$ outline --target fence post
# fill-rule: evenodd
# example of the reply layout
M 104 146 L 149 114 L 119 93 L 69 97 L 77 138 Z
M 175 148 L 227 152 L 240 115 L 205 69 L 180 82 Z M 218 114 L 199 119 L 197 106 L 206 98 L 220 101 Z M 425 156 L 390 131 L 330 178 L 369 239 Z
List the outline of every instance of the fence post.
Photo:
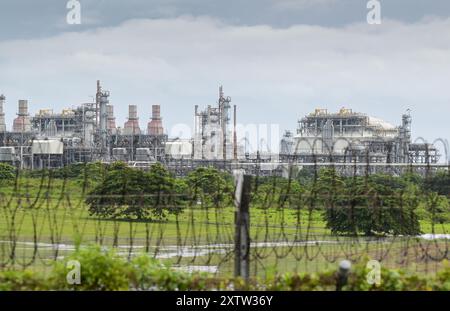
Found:
M 235 192 L 235 205 L 236 209 L 235 214 L 235 247 L 234 251 L 235 255 L 234 272 L 235 277 L 242 277 L 247 280 L 249 279 L 250 251 L 250 236 L 249 231 L 250 227 L 249 208 L 251 192 L 251 176 L 245 175 L 243 170 L 236 170 L 234 173 L 236 189 Z
M 339 263 L 339 267 L 337 275 L 336 291 L 341 291 L 344 285 L 345 286 L 347 283 L 348 279 L 348 275 L 350 271 L 351 267 L 351 262 L 347 260 L 344 260 Z

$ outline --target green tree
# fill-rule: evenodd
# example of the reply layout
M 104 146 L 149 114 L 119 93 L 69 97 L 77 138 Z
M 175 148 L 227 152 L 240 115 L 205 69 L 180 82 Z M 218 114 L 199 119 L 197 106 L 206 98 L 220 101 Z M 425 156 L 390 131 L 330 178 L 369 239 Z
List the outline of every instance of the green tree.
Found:
M 16 178 L 16 167 L 13 166 L 5 163 L 0 163 L 0 185 L 3 184 L 5 184 L 10 182 Z
M 358 176 L 343 178 L 335 177 L 330 173 L 320 174 L 318 181 L 319 189 L 326 189 L 331 199 L 322 201 L 324 212 L 324 218 L 328 226 L 334 234 L 350 234 L 355 235 L 361 233 L 368 235 L 382 234 L 405 235 L 415 235 L 420 233 L 420 226 L 416 210 L 419 204 L 416 188 L 411 188 L 400 178 L 387 175 L 377 174 L 365 177 Z
M 296 178 L 301 185 L 306 185 L 310 184 L 313 180 L 315 175 L 314 169 L 316 169 L 313 167 L 304 167 L 298 171 L 296 175 Z
M 447 197 L 443 195 L 440 195 L 436 192 L 431 192 L 426 195 L 426 209 L 429 215 L 429 220 L 434 224 L 440 224 L 450 222 L 450 216 L 449 203 Z
M 144 194 L 143 187 L 144 183 L 143 176 L 143 172 L 131 169 L 124 162 L 116 162 L 109 167 L 105 174 L 104 178 L 89 194 L 85 202 L 90 206 L 89 210 L 91 214 L 103 217 L 120 218 L 124 216 L 129 216 L 133 211 L 137 219 L 144 218 L 144 212 L 139 205 L 143 205 L 142 199 Z
M 228 175 L 212 167 L 199 167 L 187 175 L 187 183 L 191 192 L 191 197 L 193 201 L 201 201 L 202 203 L 207 205 L 212 204 L 217 207 L 224 203 L 229 203 L 231 198 L 230 194 L 232 189 L 231 180 Z
M 80 171 L 76 176 L 77 182 L 85 189 L 89 189 L 101 183 L 104 178 L 104 175 L 107 169 L 106 165 L 98 161 L 96 162 L 84 163 Z
M 160 163 L 154 163 L 151 167 L 149 172 L 144 175 L 146 182 L 144 188 L 144 192 L 148 197 L 146 201 L 151 207 L 153 215 L 160 219 L 167 217 L 167 213 L 177 214 L 177 213 L 181 212 L 184 200 L 182 192 L 186 189 L 184 185 L 181 181 L 177 181 L 165 167 Z
M 450 196 L 450 171 L 439 171 L 434 175 L 424 179 L 424 189 L 428 191 L 431 191 L 436 192 L 440 195 L 443 195 Z
M 86 199 L 91 215 L 96 215 L 101 217 L 133 219 L 146 219 L 150 220 L 155 219 L 162 219 L 166 218 L 168 213 L 177 213 L 182 210 L 182 206 L 175 193 L 176 187 L 176 183 L 166 168 L 159 163 L 152 165 L 150 172 L 146 173 L 140 170 L 132 169 L 122 162 L 116 162 L 107 170 L 101 183 L 94 187 Z
M 266 209 L 270 207 L 283 208 L 288 208 L 297 207 L 302 203 L 300 203 L 304 188 L 296 179 L 290 178 L 289 179 L 277 176 L 272 176 L 268 177 L 260 177 L 256 179 L 252 191 L 252 203 L 255 207 Z

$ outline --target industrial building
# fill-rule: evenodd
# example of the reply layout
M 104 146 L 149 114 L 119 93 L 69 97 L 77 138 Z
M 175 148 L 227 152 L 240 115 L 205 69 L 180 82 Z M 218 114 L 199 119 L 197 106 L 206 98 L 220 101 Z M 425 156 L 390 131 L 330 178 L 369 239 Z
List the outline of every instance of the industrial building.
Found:
M 370 163 L 437 163 L 439 157 L 438 150 L 431 144 L 419 144 L 411 142 L 411 117 L 409 111 L 403 115 L 401 125 L 395 126 L 383 120 L 361 113 L 354 112 L 350 109 L 342 108 L 338 113 L 330 113 L 325 109 L 317 109 L 298 121 L 298 126 L 296 136 L 289 132 L 285 133 L 281 141 L 281 157 L 285 159 L 289 158 L 301 162 L 332 162 L 341 163 L 345 162 Z
M 199 111 L 197 104 L 195 107 L 194 143 L 194 159 L 202 159 L 225 160 L 237 159 L 237 147 L 235 126 L 232 134 L 229 124 L 230 122 L 231 97 L 225 97 L 222 86 L 220 86 L 219 91 L 218 107 L 213 107 L 209 104 L 205 111 Z M 236 125 L 236 106 L 234 106 L 234 125 Z
M 5 120 L 4 107 L 6 99 L 2 94 L 0 98 L 0 161 L 18 163 L 24 168 L 49 168 L 60 167 L 71 163 L 97 161 L 112 161 L 116 160 L 149 162 L 158 160 L 162 161 L 165 157 L 165 144 L 168 138 L 163 129 L 159 105 L 152 105 L 153 114 L 148 124 L 148 129 L 147 133 L 140 131 L 138 114 L 136 105 L 129 105 L 129 117 L 123 128 L 117 128 L 113 105 L 109 104 L 109 92 L 102 90 L 101 83 L 97 81 L 96 101 L 92 103 L 85 103 L 73 108 L 68 108 L 56 113 L 51 109 L 40 109 L 33 117 L 28 113 L 28 100 L 19 100 L 17 117 L 13 121 L 12 131 L 7 131 Z
M 113 105 L 109 102 L 110 94 L 97 82 L 95 102 L 81 104 L 77 107 L 64 109 L 60 112 L 55 112 L 51 109 L 40 109 L 34 116 L 29 113 L 28 100 L 19 100 L 17 114 L 10 131 L 7 130 L 4 110 L 6 99 L 5 95 L 0 95 L 0 162 L 6 162 L 28 169 L 57 168 L 73 163 L 124 161 L 134 167 L 147 168 L 156 161 L 162 162 L 176 174 L 182 175 L 199 166 L 212 165 L 225 170 L 241 168 L 252 174 L 278 174 L 291 165 L 305 166 L 309 164 L 334 163 L 416 164 L 423 163 L 436 164 L 439 160 L 439 152 L 433 144 L 411 142 L 411 117 L 408 111 L 402 116 L 401 125 L 395 126 L 377 118 L 343 108 L 334 114 L 324 109 L 317 109 L 299 120 L 296 133 L 286 131 L 280 141 L 280 152 L 276 154 L 259 150 L 250 154 L 247 149 L 247 140 L 244 147 L 237 142 L 237 105 L 231 106 L 231 98 L 225 95 L 221 85 L 216 105 L 209 105 L 202 111 L 196 104 L 194 112 L 194 130 L 191 138 L 183 139 L 177 137 L 169 138 L 164 129 L 160 105 L 152 105 L 147 126 L 141 129 L 139 121 L 141 115 L 136 104 L 128 105 L 128 117 L 122 128 L 117 126 Z M 150 112 L 150 106 L 145 111 Z
M 230 98 L 224 96 L 222 87 L 220 87 L 218 107 L 208 106 L 207 110 L 198 113 L 196 106 L 196 131 L 192 139 L 168 138 L 164 131 L 160 105 L 151 105 L 152 114 L 145 130 L 140 128 L 138 106 L 130 104 L 128 118 L 122 128 L 117 127 L 114 112 L 114 107 L 109 101 L 110 93 L 102 89 L 101 82 L 97 80 L 95 102 L 81 104 L 77 107 L 64 109 L 60 112 L 55 112 L 51 109 L 40 109 L 33 117 L 28 113 L 28 100 L 19 100 L 17 116 L 13 121 L 12 131 L 7 131 L 3 109 L 6 98 L 2 95 L 0 99 L 0 154 L 2 154 L 0 161 L 17 162 L 24 168 L 51 168 L 79 162 L 101 161 L 108 162 L 112 161 L 145 162 L 149 165 L 154 161 L 169 162 L 173 160 L 224 160 L 233 159 L 236 148 L 232 146 L 233 134 L 230 129 Z

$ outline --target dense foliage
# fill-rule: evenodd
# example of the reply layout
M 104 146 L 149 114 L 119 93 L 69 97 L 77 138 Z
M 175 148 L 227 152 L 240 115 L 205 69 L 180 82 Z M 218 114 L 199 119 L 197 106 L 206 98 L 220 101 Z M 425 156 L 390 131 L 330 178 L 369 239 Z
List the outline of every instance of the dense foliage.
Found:
M 166 218 L 168 213 L 177 214 L 182 210 L 183 203 L 182 196 L 176 191 L 183 191 L 183 186 L 179 185 L 165 167 L 159 163 L 153 164 L 149 172 L 133 169 L 121 162 L 116 162 L 109 167 L 104 174 L 103 180 L 94 187 L 89 193 L 86 202 L 89 206 L 89 212 L 93 215 L 109 218 L 137 219 L 140 220 L 146 219 L 151 220 L 155 219 L 160 220 Z
M 193 171 L 185 178 L 175 178 L 161 163 L 156 163 L 151 166 L 148 172 L 134 169 L 121 162 L 117 162 L 103 170 L 102 181 L 93 183 L 95 185 L 88 195 L 86 202 L 89 206 L 89 210 L 92 215 L 108 218 L 160 220 L 167 218 L 168 213 L 175 214 L 180 213 L 185 205 L 191 203 L 217 207 L 230 205 L 233 191 L 232 179 L 229 175 L 211 167 L 200 167 Z
M 337 276 L 336 271 L 330 271 L 311 274 L 286 273 L 281 275 L 274 275 L 263 280 L 259 279 L 253 279 L 246 283 L 242 279 L 219 277 L 204 273 L 189 273 L 177 270 L 162 264 L 144 254 L 136 257 L 129 262 L 111 250 L 102 249 L 97 246 L 79 249 L 70 256 L 56 263 L 48 275 L 28 270 L 22 271 L 6 271 L 0 272 L 0 290 L 4 291 L 19 290 L 281 290 L 285 291 L 336 290 Z M 450 266 L 447 266 L 433 277 L 427 277 L 407 274 L 400 270 L 381 269 L 381 285 L 370 285 L 367 281 L 368 270 L 362 265 L 356 265 L 350 272 L 347 285 L 342 290 L 363 291 L 381 290 L 386 291 L 432 290 L 450 290 Z M 67 284 L 67 273 L 73 268 L 66 265 L 69 260 L 76 260 L 80 262 L 80 284 Z
M 313 191 L 317 191 L 318 201 L 322 203 L 324 210 L 324 217 L 328 226 L 334 234 L 355 234 L 362 233 L 366 235 L 383 234 L 406 235 L 415 235 L 420 233 L 419 219 L 416 213 L 419 204 L 417 187 L 407 184 L 404 180 L 387 175 L 376 174 L 371 176 L 345 178 L 336 175 L 335 170 L 321 170 L 318 179 Z
M 199 202 L 205 205 L 212 205 L 219 208 L 223 203 L 227 204 L 231 204 L 233 189 L 231 177 L 227 174 L 212 167 L 199 167 L 187 175 L 187 184 L 191 193 L 191 198 L 193 202 Z
M 450 171 L 446 170 L 448 171 L 441 171 L 431 176 L 427 176 L 423 182 L 425 191 L 426 190 L 436 192 L 440 195 L 444 195 L 449 196 L 450 194 Z
M 0 183 L 8 182 L 14 180 L 16 177 L 16 169 L 15 167 L 5 163 L 0 163 Z
M 416 235 L 420 233 L 419 219 L 432 224 L 431 232 L 434 232 L 434 225 L 449 223 L 450 174 L 445 170 L 423 176 L 407 172 L 400 176 L 370 173 L 366 175 L 351 176 L 340 173 L 333 169 L 319 169 L 306 167 L 299 170 L 292 170 L 289 174 L 291 178 L 273 176 L 267 177 L 253 177 L 251 207 L 259 209 L 285 209 L 292 210 L 299 215 L 305 212 L 311 215 L 321 213 L 322 219 L 333 234 L 352 235 L 360 234 L 369 235 Z M 186 207 L 228 207 L 233 205 L 234 184 L 231 174 L 209 167 L 200 167 L 192 171 L 185 177 L 175 177 L 160 163 L 154 164 L 148 172 L 132 168 L 121 162 L 110 164 L 96 162 L 84 164 L 73 164 L 60 169 L 40 171 L 20 171 L 19 178 L 25 177 L 30 186 L 39 182 L 33 179 L 40 177 L 41 186 L 47 186 L 47 179 L 69 179 L 71 187 L 79 187 L 83 197 L 87 194 L 86 202 L 91 215 L 108 219 L 143 220 L 164 220 L 171 214 L 178 214 Z M 17 173 L 16 168 L 5 164 L 0 164 L 0 180 L 4 183 L 12 184 Z
M 301 207 L 304 203 L 304 195 L 306 188 L 300 184 L 297 180 L 278 177 L 262 177 L 255 179 L 252 198 L 253 206 L 265 209 L 272 207 L 279 208 L 294 208 Z
M 316 210 L 321 211 L 324 221 L 333 234 L 354 235 L 416 235 L 420 233 L 419 217 L 434 222 L 446 222 L 449 212 L 446 196 L 436 196 L 434 192 L 423 192 L 423 180 L 419 175 L 411 174 L 405 174 L 399 177 L 382 174 L 373 174 L 365 176 L 343 176 L 333 169 L 322 169 L 315 173 L 308 168 L 304 173 L 302 169 L 297 173 L 296 178 L 290 179 L 278 177 L 256 178 L 252 200 L 252 206 L 259 208 L 287 208 L 306 211 L 312 216 Z

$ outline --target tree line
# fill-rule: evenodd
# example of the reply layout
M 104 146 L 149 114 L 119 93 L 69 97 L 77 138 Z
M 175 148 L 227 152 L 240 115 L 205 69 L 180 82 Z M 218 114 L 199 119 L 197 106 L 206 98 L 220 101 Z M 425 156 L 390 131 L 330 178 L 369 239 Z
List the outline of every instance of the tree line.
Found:
M 375 174 L 364 176 L 344 176 L 339 174 L 332 168 L 316 170 L 304 169 L 293 174 L 292 178 L 272 177 L 254 177 L 252 185 L 252 208 L 270 208 L 298 210 L 319 214 L 333 234 L 366 235 L 391 234 L 396 235 L 415 235 L 420 233 L 420 219 L 426 220 L 434 224 L 450 223 L 449 201 L 450 193 L 450 172 L 441 171 L 425 177 L 412 173 L 395 176 L 384 174 Z M 101 218 L 115 219 L 159 221 L 167 219 L 169 215 L 181 213 L 185 208 L 194 206 L 200 208 L 214 207 L 219 208 L 232 206 L 234 190 L 233 178 L 230 174 L 211 167 L 200 167 L 190 173 L 185 177 L 174 177 L 161 162 L 153 164 L 148 171 L 131 168 L 122 162 L 107 164 L 95 162 L 84 164 L 74 164 L 63 168 L 50 171 L 32 171 L 24 173 L 30 177 L 36 177 L 46 174 L 54 178 L 74 179 L 83 187 L 90 214 Z M 0 186 L 9 180 L 13 180 L 18 176 L 16 168 L 5 164 L 0 164 Z

